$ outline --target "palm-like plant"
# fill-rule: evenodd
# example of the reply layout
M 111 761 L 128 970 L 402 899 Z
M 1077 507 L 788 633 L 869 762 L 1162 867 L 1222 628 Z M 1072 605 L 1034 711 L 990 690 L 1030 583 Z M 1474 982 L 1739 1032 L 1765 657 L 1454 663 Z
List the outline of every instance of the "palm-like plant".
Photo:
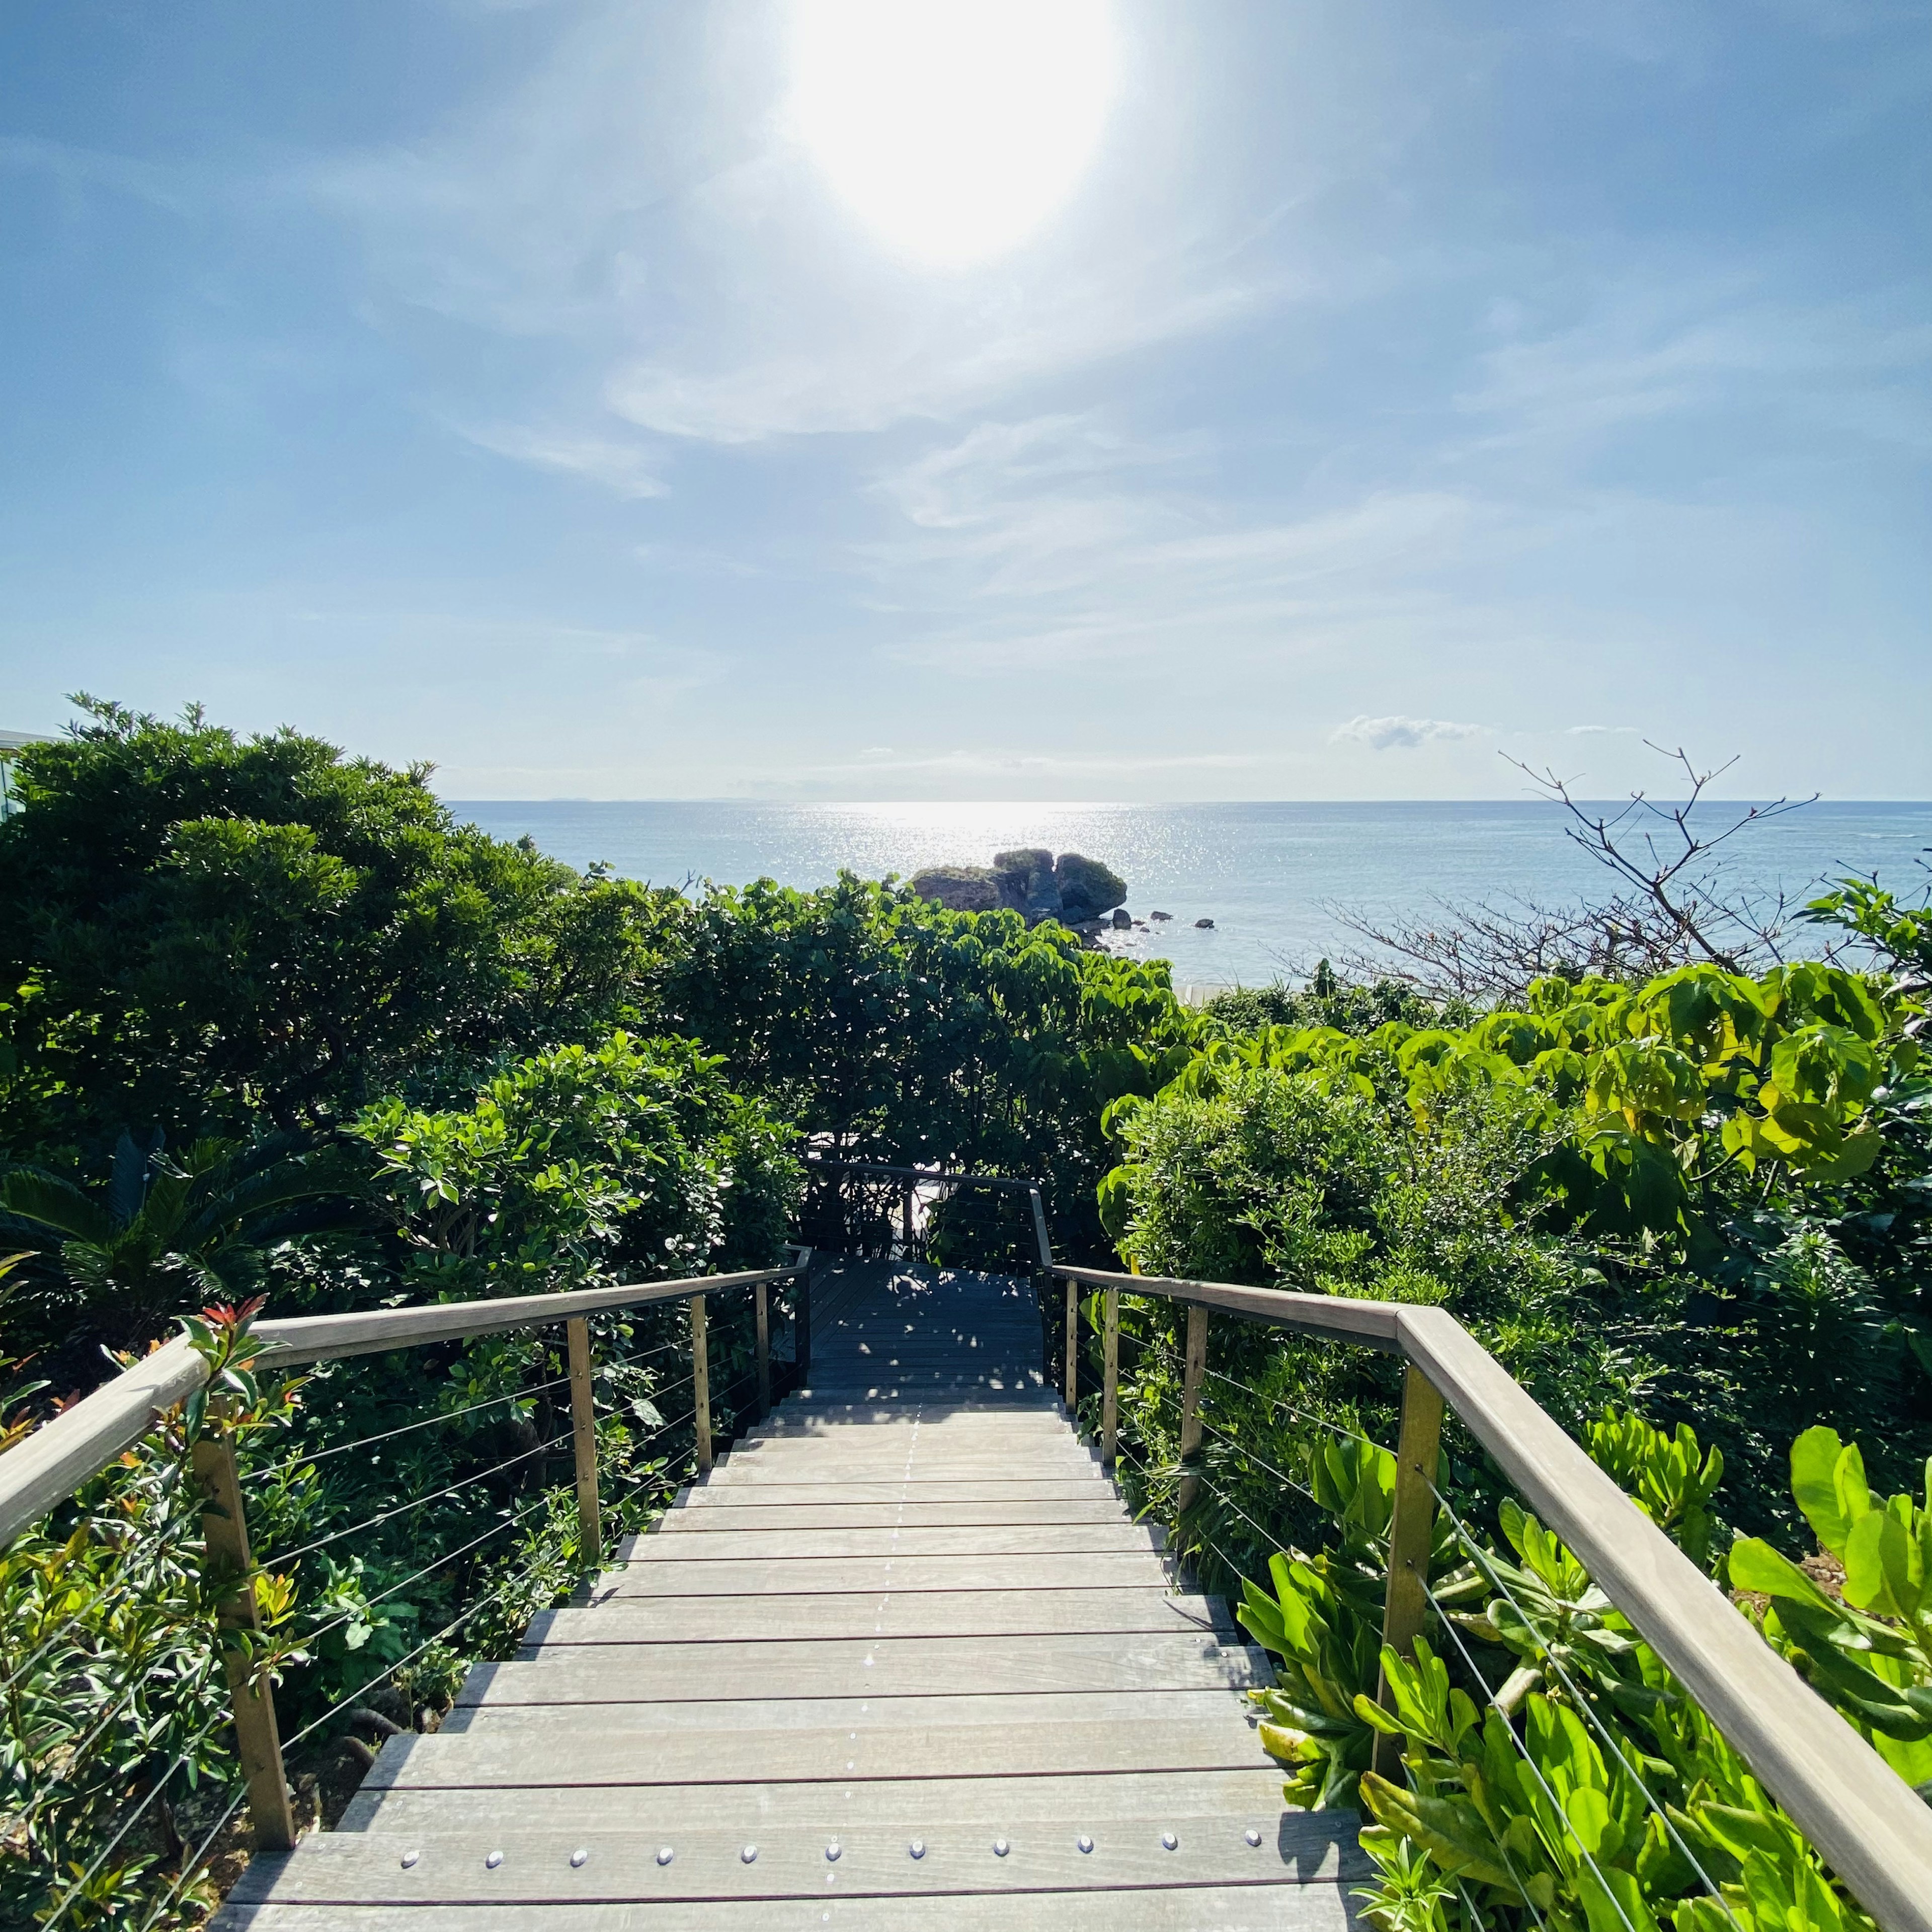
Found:
M 57 1240 L 62 1268 L 90 1309 L 112 1328 L 148 1332 L 178 1310 L 244 1294 L 260 1279 L 266 1250 L 298 1234 L 339 1232 L 362 1225 L 360 1204 L 368 1195 L 368 1158 L 358 1149 L 307 1147 L 291 1136 L 274 1136 L 245 1147 L 227 1140 L 200 1139 L 173 1159 L 163 1153 L 158 1132 L 144 1145 L 123 1131 L 105 1185 L 91 1188 L 44 1169 L 20 1166 L 0 1176 L 0 1234 L 24 1243 Z

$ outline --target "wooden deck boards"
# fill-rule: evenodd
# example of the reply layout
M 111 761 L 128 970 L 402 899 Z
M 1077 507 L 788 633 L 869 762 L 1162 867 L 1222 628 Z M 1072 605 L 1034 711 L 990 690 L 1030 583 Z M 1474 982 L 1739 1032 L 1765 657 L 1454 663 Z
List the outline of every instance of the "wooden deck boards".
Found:
M 1059 1932 L 1340 1932 L 1365 1868 L 1349 1820 L 1286 1813 L 1241 1691 L 1268 1675 L 1219 1602 L 1178 1591 L 1158 1534 L 1134 1522 L 1041 1382 L 1040 1320 L 1024 1282 L 849 1264 L 816 1285 L 812 1384 L 758 1427 L 576 1604 L 536 1618 L 516 1660 L 473 1670 L 441 1732 L 390 1740 L 339 1830 L 250 1868 L 217 1922 L 225 1932 L 754 1932 L 837 1925 L 850 1932 L 982 1932 L 1050 1924 Z

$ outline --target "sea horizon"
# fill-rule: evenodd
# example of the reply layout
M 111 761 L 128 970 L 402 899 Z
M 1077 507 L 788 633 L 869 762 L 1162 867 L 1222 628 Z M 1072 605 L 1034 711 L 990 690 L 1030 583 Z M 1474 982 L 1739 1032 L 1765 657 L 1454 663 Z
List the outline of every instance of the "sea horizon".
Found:
M 687 889 L 701 881 L 739 886 L 763 877 L 804 890 L 830 884 L 843 869 L 873 879 L 943 863 L 988 864 L 996 851 L 1021 846 L 1078 851 L 1109 864 L 1128 884 L 1128 910 L 1148 924 L 1119 941 L 1128 956 L 1168 958 L 1180 986 L 1253 985 L 1305 975 L 1318 960 L 1366 950 L 1345 922 L 1349 912 L 1382 920 L 1426 920 L 1436 910 L 1476 902 L 1567 904 L 1610 886 L 1606 868 L 1566 836 L 1562 808 L 1541 800 L 1211 802 L 1166 805 L 1025 801 L 448 800 L 452 814 L 500 838 L 532 837 L 541 849 L 581 869 L 601 862 L 620 876 Z M 1718 857 L 1731 886 L 1797 905 L 1833 878 L 1874 873 L 1910 896 L 1925 882 L 1922 856 L 1932 845 L 1932 801 L 1838 800 L 1808 802 L 1747 828 Z M 1720 825 L 1760 801 L 1724 800 L 1700 807 L 1698 818 Z M 1579 802 L 1622 810 L 1628 799 Z M 1807 950 L 1801 928 L 1792 950 Z

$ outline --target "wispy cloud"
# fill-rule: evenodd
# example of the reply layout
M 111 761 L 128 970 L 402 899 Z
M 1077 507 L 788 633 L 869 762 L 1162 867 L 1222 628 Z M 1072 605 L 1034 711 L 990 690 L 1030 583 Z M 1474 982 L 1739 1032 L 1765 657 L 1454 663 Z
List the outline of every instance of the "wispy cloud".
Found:
M 1264 258 L 1246 210 L 1206 211 L 1162 152 L 1122 150 L 1100 169 L 1101 182 L 1035 244 L 979 271 L 949 275 L 910 272 L 860 236 L 800 148 L 786 112 L 786 12 L 769 0 L 742 8 L 649 12 L 614 3 L 583 16 L 519 88 L 436 139 L 341 158 L 308 172 L 308 192 L 362 230 L 388 297 L 512 337 L 571 344 L 579 363 L 602 365 L 593 390 L 607 418 L 674 442 L 742 448 L 799 435 L 867 434 L 921 419 L 950 421 L 1014 391 L 1146 349 L 1213 332 L 1292 298 L 1306 280 L 1300 271 Z M 572 436 L 605 439 L 597 410 Z
M 188 214 L 207 194 L 209 184 L 182 164 L 157 162 L 32 136 L 0 134 L 0 168 L 34 172 L 56 178 L 69 188 L 91 188 L 128 196 L 175 214 Z
M 1485 728 L 1476 724 L 1412 717 L 1400 714 L 1380 717 L 1359 716 L 1330 733 L 1330 743 L 1360 742 L 1378 752 L 1393 748 L 1414 749 L 1428 743 L 1466 740 L 1481 735 Z
M 1539 329 L 1519 310 L 1505 318 L 1505 339 L 1480 355 L 1477 379 L 1456 396 L 1457 409 L 1486 424 L 1485 436 L 1496 446 L 1518 448 L 1529 442 L 1569 446 L 1630 426 L 1748 409 L 1765 422 L 1794 418 L 1876 439 L 1932 448 L 1932 411 L 1924 380 L 1932 368 L 1932 324 L 1923 320 L 1916 292 L 1904 286 L 1853 304 L 1799 300 L 1775 292 L 1761 263 L 1750 268 L 1690 268 L 1660 262 L 1590 290 L 1581 316 Z
M 1352 502 L 1312 507 L 1229 504 L 1214 487 L 1226 453 L 1204 436 L 1136 437 L 1090 414 L 983 423 L 880 478 L 876 489 L 903 521 L 854 554 L 880 602 L 898 616 L 901 634 L 889 650 L 895 658 L 970 676 L 1105 662 L 1117 670 L 1156 669 L 1184 651 L 1197 668 L 1340 648 L 1364 632 L 1432 626 L 1443 614 L 1426 580 L 1432 570 L 1508 538 L 1482 502 L 1443 490 L 1371 491 Z
M 636 446 L 581 434 L 510 424 L 484 425 L 452 424 L 457 434 L 478 446 L 503 456 L 544 468 L 578 475 L 629 499 L 663 496 L 669 493 L 669 487 L 654 471 L 652 453 Z

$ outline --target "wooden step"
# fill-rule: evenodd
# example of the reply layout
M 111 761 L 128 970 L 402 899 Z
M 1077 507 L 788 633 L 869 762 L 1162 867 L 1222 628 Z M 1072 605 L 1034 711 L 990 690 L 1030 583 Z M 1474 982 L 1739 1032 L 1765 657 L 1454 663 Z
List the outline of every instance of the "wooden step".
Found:
M 1115 1701 L 1138 1708 L 1105 1720 L 1076 1712 L 1082 1700 L 1069 1699 L 1064 1718 L 1033 1722 L 1013 1700 L 980 1723 L 945 1723 L 919 1700 L 881 1700 L 868 1712 L 850 1700 L 847 1721 L 794 1726 L 779 1720 L 787 1712 L 748 1700 L 740 1725 L 680 1725 L 675 1718 L 704 1708 L 692 1706 L 611 1706 L 592 1725 L 580 1709 L 478 1711 L 469 1729 L 389 1740 L 364 1782 L 367 1786 L 434 1786 L 479 1791 L 534 1786 L 684 1786 L 885 1779 L 916 1780 L 931 1775 L 1094 1776 L 1160 1768 L 1172 1771 L 1253 1770 L 1267 1762 L 1254 1734 L 1228 1692 L 1125 1694 Z M 635 1729 L 616 1721 L 628 1712 L 639 1717 Z
M 868 1528 L 926 1529 L 1130 1523 L 1131 1520 L 1120 1499 L 1102 1490 L 1078 1500 L 934 1502 L 912 1499 L 882 1502 L 836 1502 L 829 1504 L 805 1501 L 722 1508 L 680 1508 L 667 1513 L 653 1532 L 659 1536 L 748 1533 L 758 1531 L 834 1532 Z
M 735 1468 L 722 1478 L 714 1470 L 712 1481 L 945 1480 L 964 1482 L 1022 1480 L 1070 1481 L 1103 1478 L 1096 1456 L 1075 1445 L 1013 1456 L 975 1450 L 960 1450 L 933 1443 L 875 1454 L 843 1445 L 796 1445 L 768 1442 L 734 1447 L 730 1460 Z
M 632 1564 L 663 1561 L 773 1560 L 789 1557 L 823 1560 L 844 1558 L 932 1556 L 956 1558 L 984 1555 L 1060 1555 L 1157 1551 L 1162 1546 L 1162 1533 L 1157 1526 L 1123 1523 L 1020 1525 L 947 1529 L 890 1528 L 812 1530 L 724 1530 L 705 1535 L 656 1534 L 636 1540 L 627 1558 Z
M 801 1641 L 874 1635 L 996 1637 L 1012 1635 L 1060 1634 L 1104 1636 L 1124 1632 L 1202 1632 L 1238 1640 L 1239 1630 L 1220 1600 L 1143 1587 L 1071 1590 L 963 1591 L 710 1598 L 606 1598 L 592 1606 L 538 1612 L 526 1632 L 526 1645 L 546 1647 L 680 1642 L 714 1643 L 778 1637 Z
M 935 1688 L 970 1685 L 976 1692 L 1003 1694 L 1222 1687 L 1243 1690 L 1274 1682 L 1259 1652 L 1202 1634 L 1139 1633 L 1096 1640 L 1090 1636 L 889 1636 L 622 1646 L 577 1646 L 526 1650 L 515 1663 L 480 1666 L 462 1688 L 461 1702 L 581 1704 L 714 1699 L 721 1683 L 744 1698 L 929 1695 Z
M 658 1560 L 624 1563 L 600 1579 L 598 1589 L 620 1597 L 711 1597 L 753 1594 L 899 1593 L 916 1592 L 1072 1590 L 1140 1586 L 1163 1588 L 1170 1580 L 1165 1559 L 1151 1552 L 1126 1550 L 1050 1558 L 1034 1554 L 764 1559 L 697 1562 L 664 1560 L 667 1550 L 674 1557 L 688 1547 L 680 1539 L 634 1538 L 633 1545 L 656 1546 Z
M 1261 1822 L 1242 1817 L 1115 1818 L 1088 1825 L 1082 1816 L 1042 1818 L 1019 1808 L 1010 1825 L 966 1824 L 912 1806 L 895 1822 L 770 1828 L 753 1840 L 740 1830 L 688 1827 L 673 1838 L 648 1832 L 532 1831 L 520 1825 L 406 1839 L 386 1831 L 314 1834 L 280 1866 L 244 1874 L 234 1893 L 240 1903 L 273 1894 L 279 1901 L 486 1906 L 758 1900 L 1054 1893 L 1078 1888 L 1142 1891 L 1217 1886 L 1304 1885 L 1341 1877 L 1344 1838 L 1334 1822 L 1312 1814 Z
M 730 1475 L 728 1462 L 718 1465 L 708 1482 L 694 1486 L 683 1496 L 681 1508 L 771 1508 L 796 1504 L 824 1505 L 911 1502 L 920 1504 L 1087 1502 L 1100 1498 L 1119 1504 L 1116 1490 L 1097 1471 L 1058 1478 L 988 1478 L 963 1480 L 946 1477 L 784 1482 L 770 1476 Z
M 1127 1894 L 1116 1892 L 983 1894 L 974 1896 L 865 1897 L 668 1904 L 648 1908 L 628 1904 L 479 1906 L 235 1904 L 222 1912 L 212 1932 L 1039 1932 L 1045 1926 L 1056 1932 L 1348 1932 L 1358 1924 L 1345 1903 L 1358 1852 L 1336 1877 L 1282 1886 L 1174 1888 Z
M 609 1792 L 584 1786 L 526 1789 L 515 1798 L 516 1822 L 527 1830 L 666 1832 L 730 1822 L 732 1828 L 850 1828 L 901 1819 L 916 1811 L 958 1823 L 997 1827 L 1021 1814 L 1095 1821 L 1132 1817 L 1232 1817 L 1272 1834 L 1282 1814 L 1280 1770 L 1270 1764 L 1260 1768 L 1194 1772 L 1124 1772 L 1102 1778 L 926 1778 L 911 1786 L 904 1782 L 844 1779 L 836 1784 L 754 1783 L 731 1786 L 621 1788 Z M 476 1800 L 463 1791 L 396 1787 L 358 1794 L 336 1828 L 436 1834 L 471 1828 L 477 1822 Z
M 932 1688 L 905 1696 L 874 1697 L 862 1690 L 813 1695 L 739 1696 L 736 1686 L 721 1678 L 710 1683 L 710 1697 L 636 1700 L 586 1706 L 526 1700 L 539 1664 L 487 1664 L 473 1666 L 434 1742 L 447 1746 L 482 1735 L 517 1734 L 538 1740 L 596 1734 L 635 1741 L 673 1730 L 762 1733 L 849 1727 L 861 1719 L 880 1730 L 976 1728 L 1012 1732 L 1069 1722 L 1132 1726 L 1173 1721 L 1222 1724 L 1253 1744 L 1258 1714 L 1244 1697 L 1214 1684 L 1148 1688 L 992 1694 L 969 1687 Z M 500 1702 L 490 1696 L 490 1686 L 500 1680 L 512 1686 Z

